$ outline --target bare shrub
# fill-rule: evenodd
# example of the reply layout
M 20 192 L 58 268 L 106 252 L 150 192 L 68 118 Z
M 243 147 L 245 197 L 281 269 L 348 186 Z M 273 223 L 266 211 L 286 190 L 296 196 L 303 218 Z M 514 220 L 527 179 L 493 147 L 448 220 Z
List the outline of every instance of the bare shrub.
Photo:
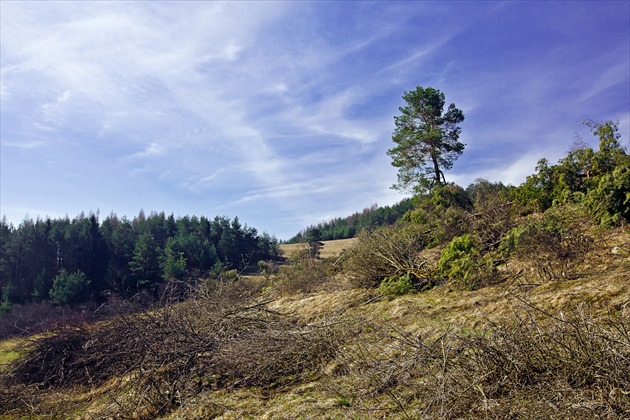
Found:
M 333 358 L 348 333 L 336 323 L 326 322 L 306 324 L 290 314 L 282 314 L 267 308 L 268 301 L 254 301 L 237 296 L 227 284 L 188 300 L 121 317 L 90 326 L 63 329 L 45 337 L 36 339 L 23 349 L 24 355 L 2 379 L 9 396 L 23 391 L 25 387 L 42 392 L 48 390 L 108 386 L 112 403 L 102 408 L 95 416 L 152 417 L 164 414 L 183 404 L 204 389 L 251 386 L 272 388 L 304 380 L 317 372 L 317 368 Z M 30 407 L 15 404 L 9 409 L 16 413 L 43 414 L 50 409 L 34 404 Z M 233 289 L 241 292 L 247 289 L 235 281 Z
M 571 417 L 623 417 L 630 414 L 630 396 L 627 391 L 630 386 L 630 324 L 627 319 L 609 320 L 605 322 L 592 320 L 584 311 L 578 310 L 563 318 L 546 318 L 547 326 L 530 313 L 508 325 L 491 325 L 492 335 L 463 336 L 463 342 L 470 351 L 462 367 L 483 374 L 476 383 L 483 389 L 483 399 L 507 399 L 512 403 L 518 403 L 514 397 L 517 392 L 521 394 L 517 399 L 548 402 L 547 409 L 551 415 Z M 531 408 L 520 406 L 519 410 L 531 413 Z
M 479 205 L 479 211 L 471 214 L 468 217 L 470 229 L 478 239 L 479 238 L 483 253 L 498 247 L 502 239 L 516 224 L 512 209 L 512 203 L 498 198 L 485 201 Z
M 317 259 L 310 256 L 308 249 L 304 248 L 294 252 L 289 256 L 287 265 L 280 267 L 278 271 L 272 280 L 272 287 L 275 293 L 281 296 L 287 296 L 302 293 L 310 293 L 319 290 L 322 286 L 333 278 L 335 274 L 335 268 L 330 261 Z
M 347 370 L 341 378 L 331 383 L 331 390 L 347 399 L 351 411 L 364 412 L 376 412 L 384 410 L 398 418 L 432 418 L 442 410 L 442 418 L 446 418 L 448 413 L 442 408 L 458 395 L 462 388 L 454 386 L 452 370 L 463 350 L 454 331 L 448 330 L 436 336 L 429 334 L 410 334 L 383 322 L 372 321 L 365 329 L 371 332 L 369 337 L 347 348 L 343 364 Z
M 405 226 L 394 226 L 382 227 L 372 231 L 363 230 L 359 235 L 357 242 L 354 247 L 348 254 L 345 267 L 352 279 L 354 285 L 360 287 L 377 287 L 385 278 L 399 278 L 406 277 L 411 278 L 418 289 L 432 283 L 434 270 L 420 254 L 431 240 L 426 231 L 416 224 L 410 224 Z
M 593 244 L 593 239 L 588 232 L 591 227 L 590 222 L 587 218 L 568 206 L 549 209 L 544 215 L 542 219 L 533 222 L 526 226 L 518 236 L 516 248 L 516 256 L 527 263 L 541 279 L 545 280 L 574 278 L 578 273 L 579 264 L 584 261 Z
M 513 322 L 505 324 L 492 324 L 477 333 L 447 328 L 441 335 L 408 333 L 381 322 L 372 325 L 370 337 L 348 348 L 344 355 L 346 371 L 339 377 L 331 377 L 328 384 L 333 393 L 344 396 L 350 417 L 354 413 L 385 411 L 398 418 L 509 418 L 513 417 L 560 418 L 626 418 L 630 413 L 630 323 L 627 319 L 594 320 L 580 309 L 562 318 L 549 315 L 534 316 L 534 311 L 527 312 Z
M 40 303 L 30 303 L 14 305 L 11 311 L 0 315 L 0 338 L 15 336 L 26 336 L 56 329 L 65 326 L 72 326 L 81 325 L 87 322 L 92 322 L 95 318 L 94 311 L 96 305 L 92 302 L 86 302 L 80 305 L 74 305 L 54 306 L 48 302 L 44 301 Z
M 294 318 L 268 312 L 264 320 L 260 318 L 239 335 L 238 340 L 231 340 L 224 344 L 212 358 L 216 366 L 213 370 L 219 384 L 234 387 L 248 386 L 275 387 L 301 381 L 317 372 L 319 368 L 336 355 L 337 347 L 347 334 L 339 324 L 326 321 L 301 325 Z M 237 324 L 243 323 L 245 317 L 251 315 L 245 312 L 241 314 L 235 314 L 231 321 Z

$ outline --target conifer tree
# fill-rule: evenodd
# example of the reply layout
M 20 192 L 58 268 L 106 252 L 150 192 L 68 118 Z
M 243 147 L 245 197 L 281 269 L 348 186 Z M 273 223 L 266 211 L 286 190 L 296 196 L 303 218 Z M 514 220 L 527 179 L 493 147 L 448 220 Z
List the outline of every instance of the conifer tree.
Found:
M 443 172 L 452 168 L 454 162 L 463 152 L 465 145 L 458 140 L 461 130 L 459 125 L 464 119 L 464 113 L 452 103 L 444 113 L 445 95 L 438 90 L 430 87 L 425 89 L 419 86 L 413 91 L 407 92 L 402 96 L 408 105 L 399 108 L 401 115 L 394 117 L 396 126 L 392 139 L 397 145 L 386 153 L 392 157 L 392 165 L 399 168 L 398 181 L 392 188 L 404 191 L 424 192 L 432 190 L 436 186 L 447 183 Z

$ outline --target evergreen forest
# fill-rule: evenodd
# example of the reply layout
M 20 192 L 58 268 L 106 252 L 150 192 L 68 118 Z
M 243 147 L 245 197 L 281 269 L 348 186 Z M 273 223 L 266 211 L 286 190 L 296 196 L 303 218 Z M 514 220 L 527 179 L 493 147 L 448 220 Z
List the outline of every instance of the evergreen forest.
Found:
M 406 198 L 391 206 L 380 207 L 376 204 L 364 209 L 360 212 L 356 212 L 349 216 L 334 218 L 326 222 L 322 222 L 308 227 L 288 240 L 287 243 L 298 243 L 303 242 L 307 239 L 310 232 L 316 229 L 320 231 L 320 240 L 334 240 L 351 238 L 355 237 L 361 229 L 395 224 L 399 220 L 410 210 L 414 209 L 414 200 L 411 198 Z
M 100 222 L 97 214 L 80 215 L 75 218 L 24 220 L 17 228 L 3 220 L 0 224 L 0 287 L 2 291 L 1 310 L 7 312 L 16 304 L 46 301 L 60 305 L 102 300 L 104 291 L 128 299 L 141 292 L 155 296 L 165 282 L 190 278 L 216 277 L 231 270 L 242 270 L 252 261 L 276 258 L 278 241 L 272 236 L 240 223 L 238 218 L 218 217 L 213 218 L 184 216 L 179 218 L 161 213 L 152 213 L 147 216 L 142 211 L 131 220 L 112 214 Z

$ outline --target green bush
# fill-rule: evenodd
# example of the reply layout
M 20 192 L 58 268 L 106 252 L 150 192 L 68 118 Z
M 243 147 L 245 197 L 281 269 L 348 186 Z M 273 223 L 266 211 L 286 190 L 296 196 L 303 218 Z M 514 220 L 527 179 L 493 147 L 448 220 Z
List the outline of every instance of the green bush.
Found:
M 431 194 L 431 202 L 439 208 L 444 209 L 454 207 L 469 211 L 473 209 L 473 204 L 469 196 L 463 188 L 455 184 L 447 184 L 445 185 L 436 187 Z
M 479 287 L 489 276 L 492 271 L 492 264 L 490 260 L 481 255 L 477 241 L 469 233 L 455 238 L 446 246 L 442 252 L 441 257 L 438 263 L 438 272 L 462 287 L 468 290 L 473 290 Z
M 187 262 L 183 252 L 175 252 L 170 248 L 166 248 L 164 257 L 161 262 L 162 273 L 164 280 L 183 280 L 188 275 Z
M 412 279 L 409 275 L 405 275 L 398 277 L 389 277 L 383 280 L 380 284 L 378 288 L 379 292 L 383 295 L 389 297 L 393 297 L 403 295 L 408 293 L 414 290 L 414 283 Z
M 282 296 L 299 294 L 300 293 L 310 293 L 314 292 L 320 288 L 329 280 L 334 276 L 332 264 L 326 260 L 312 258 L 312 254 L 308 251 L 311 249 L 305 247 L 291 253 L 288 259 L 288 265 L 279 268 L 271 281 L 271 290 Z
M 10 312 L 13 306 L 12 300 L 14 296 L 15 290 L 15 286 L 10 282 L 2 289 L 2 293 L 0 295 L 0 314 L 7 312 Z
M 60 305 L 77 302 L 84 300 L 86 294 L 88 293 L 91 282 L 84 273 L 78 270 L 77 272 L 71 274 L 66 271 L 63 267 L 54 279 L 52 288 L 49 294 L 51 302 L 56 305 Z
M 457 205 L 448 205 L 436 204 L 442 202 L 442 198 L 434 199 L 440 195 L 438 194 L 418 199 L 416 208 L 406 213 L 403 217 L 403 221 L 419 225 L 419 229 L 424 232 L 427 239 L 426 247 L 432 247 L 458 236 L 466 232 L 468 219 L 468 207 L 463 208 Z
M 586 198 L 586 204 L 594 218 L 600 225 L 607 227 L 617 226 L 623 221 L 630 222 L 630 163 L 617 168 L 610 174 L 605 175 L 601 178 L 597 188 L 590 191 Z
M 509 231 L 502 239 L 499 245 L 498 251 L 501 256 L 505 258 L 508 258 L 514 254 L 518 246 L 520 238 L 526 230 L 526 226 L 516 226 Z
M 544 280 L 549 280 L 561 278 L 573 278 L 577 273 L 577 269 L 586 256 L 592 246 L 593 240 L 588 232 L 591 226 L 582 206 L 571 203 L 571 205 L 555 206 L 544 213 L 542 217 L 522 227 L 519 231 L 515 231 L 515 255 L 530 266 L 539 277 Z M 504 248 L 508 247 L 509 238 L 506 238 Z

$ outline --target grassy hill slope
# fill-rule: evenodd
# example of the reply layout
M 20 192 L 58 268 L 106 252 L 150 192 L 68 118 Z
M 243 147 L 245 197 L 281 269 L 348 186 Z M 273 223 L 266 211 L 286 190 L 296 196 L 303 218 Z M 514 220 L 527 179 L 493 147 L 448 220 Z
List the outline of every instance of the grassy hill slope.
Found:
M 260 276 L 200 291 L 196 298 L 94 325 L 83 325 L 23 341 L 0 342 L 0 363 L 4 363 L 0 396 L 0 418 L 153 418 L 186 419 L 403 418 L 622 418 L 630 414 L 630 235 L 619 230 L 600 236 L 594 249 L 579 267 L 579 275 L 571 280 L 542 282 L 529 271 L 516 272 L 502 283 L 472 291 L 461 291 L 446 283 L 427 291 L 388 299 L 373 289 L 356 289 L 341 275 L 331 275 L 311 293 L 279 293 Z M 328 243 L 329 253 L 336 246 Z

